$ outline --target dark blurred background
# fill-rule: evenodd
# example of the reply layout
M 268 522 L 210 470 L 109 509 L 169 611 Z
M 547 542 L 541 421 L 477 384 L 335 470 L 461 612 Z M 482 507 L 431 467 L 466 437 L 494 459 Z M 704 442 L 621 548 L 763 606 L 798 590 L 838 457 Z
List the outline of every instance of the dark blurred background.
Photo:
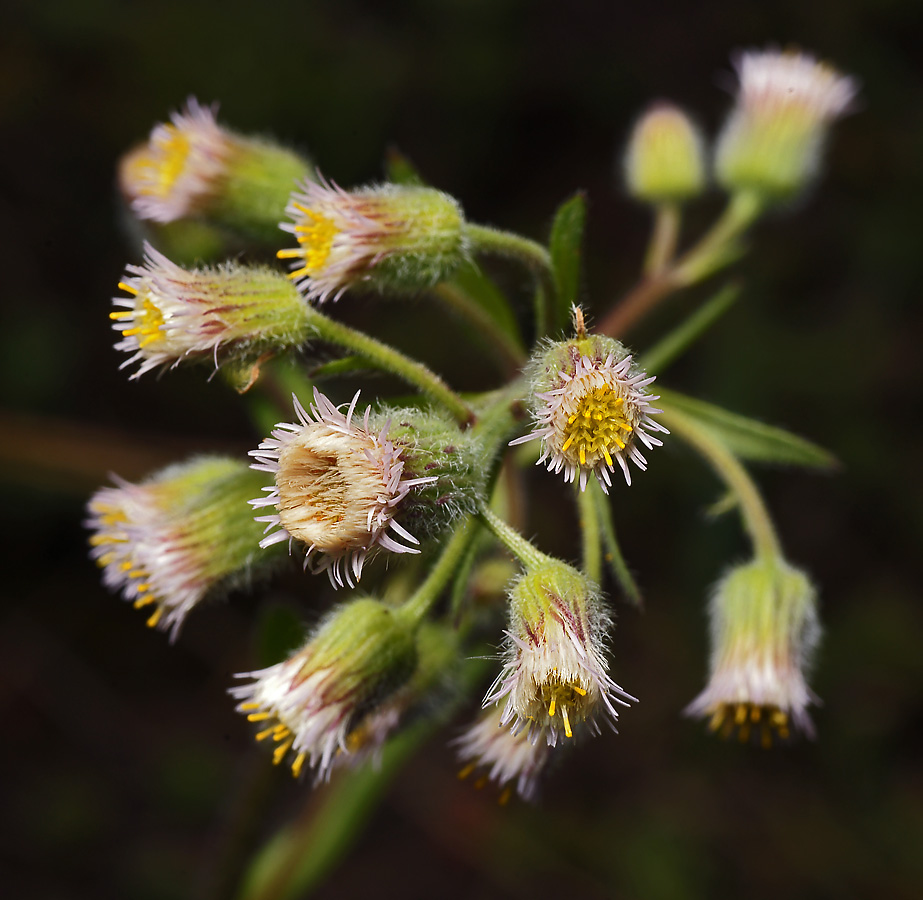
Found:
M 0 360 L 5 589 L 0 624 L 0 699 L 6 724 L 1 848 L 5 897 L 171 899 L 213 897 L 258 843 L 305 806 L 310 789 L 271 769 L 225 693 L 230 673 L 254 665 L 253 623 L 277 605 L 310 620 L 329 600 L 315 583 L 293 577 L 193 615 L 176 645 L 143 627 L 142 615 L 103 590 L 81 527 L 85 499 L 113 470 L 130 479 L 198 449 L 246 450 L 259 440 L 234 392 L 191 369 L 127 383 L 106 317 L 124 264 L 139 259 L 123 225 L 114 187 L 115 160 L 190 95 L 221 103 L 221 120 L 243 132 L 268 133 L 309 151 L 324 173 L 345 186 L 381 178 L 386 149 L 399 147 L 431 182 L 460 198 L 470 218 L 544 238 L 556 205 L 580 188 L 590 200 L 583 301 L 599 311 L 635 278 L 647 236 L 647 214 L 622 196 L 616 158 L 635 114 L 658 96 L 682 102 L 712 134 L 725 114 L 730 52 L 769 43 L 810 49 L 863 82 L 859 112 L 837 126 L 823 182 L 801 207 L 759 224 L 752 255 L 738 267 L 747 287 L 739 305 L 664 379 L 667 384 L 806 435 L 832 449 L 844 464 L 834 476 L 765 469 L 758 472 L 792 560 L 812 572 L 821 588 L 825 636 L 816 671 L 818 740 L 767 752 L 714 739 L 679 712 L 703 685 L 707 653 L 703 599 L 712 580 L 746 550 L 731 516 L 711 523 L 703 512 L 719 493 L 711 474 L 681 448 L 658 452 L 648 475 L 615 498 L 625 550 L 647 596 L 645 612 L 620 605 L 614 675 L 643 701 L 624 716 L 620 736 L 607 734 L 568 757 L 547 781 L 540 805 L 498 807 L 495 795 L 457 781 L 446 728 L 397 779 L 349 857 L 318 895 L 472 898 L 583 896 L 593 899 L 923 897 L 923 772 L 920 768 L 923 616 L 919 602 L 921 316 L 923 160 L 923 6 L 913 0 L 777 0 L 773 3 L 623 4 L 467 0 L 223 2 L 7 1 L 0 16 L 0 257 L 3 273 Z M 336 313 L 406 347 L 416 347 L 461 389 L 490 386 L 494 372 L 459 345 L 431 303 L 345 298 Z M 691 306 L 680 298 L 632 337 L 639 348 Z M 544 546 L 569 556 L 576 553 L 572 523 L 552 529 L 545 515 Z M 565 486 L 538 480 L 535 510 L 566 508 Z M 716 195 L 690 212 L 690 230 L 707 223 L 721 206 Z

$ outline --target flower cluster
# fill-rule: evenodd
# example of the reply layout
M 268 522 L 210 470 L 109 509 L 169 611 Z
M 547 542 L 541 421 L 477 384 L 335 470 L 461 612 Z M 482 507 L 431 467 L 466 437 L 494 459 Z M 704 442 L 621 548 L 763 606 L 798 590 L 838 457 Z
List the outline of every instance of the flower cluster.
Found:
M 663 101 L 649 108 L 632 130 L 623 166 L 629 193 L 653 213 L 652 236 L 638 284 L 591 329 L 572 299 L 578 290 L 583 198 L 562 205 L 547 244 L 465 220 L 459 201 L 392 166 L 395 182 L 346 190 L 316 174 L 302 157 L 273 143 L 233 133 L 194 99 L 122 160 L 119 183 L 133 213 L 147 224 L 142 265 L 127 265 L 110 318 L 132 377 L 194 361 L 207 363 L 241 392 L 257 386 L 250 413 L 265 438 L 246 458 L 198 457 L 130 483 L 101 488 L 89 502 L 90 545 L 104 582 L 175 638 L 189 611 L 297 547 L 311 573 L 326 573 L 335 595 L 320 580 L 319 605 L 338 596 L 299 649 L 259 670 L 241 672 L 230 692 L 277 764 L 327 780 L 337 767 L 375 760 L 393 732 L 422 716 L 446 717 L 475 679 L 464 668 L 491 627 L 503 649 L 477 719 L 454 741 L 464 776 L 497 783 L 502 797 L 535 798 L 541 777 L 564 751 L 612 726 L 635 698 L 615 682 L 610 654 L 614 619 L 600 588 L 608 576 L 631 599 L 639 596 L 619 545 L 610 493 L 616 471 L 629 485 L 667 434 L 689 443 L 725 483 L 752 544 L 753 561 L 733 568 L 714 589 L 710 607 L 713 646 L 709 684 L 685 711 L 710 719 L 712 730 L 768 745 L 812 730 L 807 674 L 819 633 L 814 589 L 807 577 L 787 563 L 767 509 L 741 459 L 803 462 L 823 455 L 805 441 L 785 441 L 777 432 L 665 388 L 651 394 L 654 377 L 716 320 L 721 294 L 639 358 L 617 338 L 671 292 L 707 280 L 743 255 L 745 231 L 766 209 L 801 190 L 816 173 L 829 125 L 850 108 L 856 85 L 806 54 L 763 52 L 740 57 L 738 97 L 712 155 L 689 114 Z M 344 295 L 371 291 L 444 303 L 484 340 L 464 352 L 492 352 L 509 372 L 507 382 L 462 394 L 424 362 L 334 318 Z M 528 527 L 525 480 L 533 460 L 571 485 L 580 525 L 581 568 L 546 555 L 497 512 Z M 233 233 L 289 264 L 252 265 L 245 256 L 185 269 L 154 247 L 167 224 L 193 220 L 209 234 Z M 525 267 L 532 281 L 532 322 L 475 261 L 490 252 Z M 683 243 L 683 205 L 705 191 L 709 177 L 729 192 L 727 208 L 697 242 Z M 359 407 L 360 392 L 338 380 L 365 376 L 372 369 L 402 381 L 412 395 Z M 376 596 L 346 596 L 362 580 Z

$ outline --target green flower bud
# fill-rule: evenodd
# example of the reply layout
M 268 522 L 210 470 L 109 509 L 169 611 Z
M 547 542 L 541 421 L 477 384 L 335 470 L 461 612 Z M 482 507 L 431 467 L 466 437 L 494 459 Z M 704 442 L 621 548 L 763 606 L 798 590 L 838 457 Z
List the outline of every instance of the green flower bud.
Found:
M 131 354 L 121 367 L 139 363 L 133 379 L 152 369 L 175 366 L 182 362 L 206 361 L 217 366 L 229 361 L 240 365 L 254 363 L 262 356 L 298 347 L 309 337 L 309 311 L 302 297 L 283 275 L 266 267 L 251 267 L 230 263 L 217 267 L 182 269 L 145 243 L 145 265 L 128 267 L 119 287 L 132 297 L 113 300 L 118 309 L 110 314 L 115 330 L 121 334 L 115 348 Z
M 640 200 L 654 204 L 683 202 L 702 193 L 706 183 L 703 140 L 698 130 L 683 110 L 669 103 L 656 103 L 637 122 L 631 134 L 625 157 L 625 176 L 629 193 Z
M 716 178 L 721 185 L 731 191 L 750 190 L 770 200 L 785 199 L 803 189 L 818 172 L 824 142 L 831 123 L 848 111 L 857 90 L 856 82 L 805 53 L 769 51 L 742 53 L 736 63 L 740 84 L 737 101 L 718 139 L 715 158 Z
M 762 558 L 734 568 L 715 586 L 710 605 L 712 649 L 710 681 L 703 692 L 687 707 L 686 714 L 711 717 L 710 727 L 727 737 L 736 729 L 742 742 L 757 735 L 764 746 L 770 746 L 773 734 L 783 739 L 788 738 L 790 722 L 810 737 L 814 730 L 806 707 L 816 700 L 804 678 L 820 636 L 815 590 L 806 575 L 780 559 Z
M 273 240 L 293 185 L 311 174 L 311 166 L 296 153 L 265 140 L 238 135 L 218 125 L 213 108 L 203 106 L 191 97 L 184 111 L 173 115 L 170 122 L 156 125 L 147 143 L 126 154 L 119 168 L 119 179 L 122 192 L 139 218 L 164 223 L 187 218 L 200 218 L 263 240 Z
M 229 690 L 239 702 L 236 710 L 247 715 L 249 721 L 261 723 L 256 740 L 271 738 L 276 745 L 272 759 L 277 765 L 291 752 L 291 769 L 297 778 L 305 763 L 316 770 L 318 779 L 328 778 L 337 753 L 350 753 L 349 736 L 359 722 L 402 686 L 414 673 L 417 657 L 413 624 L 404 621 L 398 612 L 373 599 L 363 598 L 338 607 L 325 618 L 305 645 L 285 661 L 264 670 L 240 674 L 236 677 L 254 679 L 251 683 Z
M 99 489 L 89 502 L 87 527 L 93 530 L 91 555 L 103 570 L 104 583 L 138 608 L 151 607 L 148 626 L 170 631 L 174 640 L 186 616 L 201 600 L 248 578 L 255 564 L 268 562 L 259 550 L 260 526 L 254 522 L 247 501 L 259 487 L 260 477 L 239 460 L 216 457 L 202 457 L 161 470 L 137 485 L 118 480 L 118 486 Z
M 469 256 L 462 212 L 456 200 L 433 188 L 389 184 L 347 192 L 332 184 L 304 181 L 300 193 L 294 193 L 286 211 L 293 221 L 281 227 L 295 236 L 299 248 L 278 251 L 278 258 L 293 260 L 290 276 L 309 300 L 320 302 L 337 299 L 349 288 L 407 293 L 423 290 L 448 277 Z

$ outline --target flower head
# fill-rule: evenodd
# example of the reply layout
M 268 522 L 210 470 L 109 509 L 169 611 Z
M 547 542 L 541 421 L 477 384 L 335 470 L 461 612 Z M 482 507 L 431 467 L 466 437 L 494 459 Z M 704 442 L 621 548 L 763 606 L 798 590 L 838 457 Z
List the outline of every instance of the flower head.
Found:
M 216 106 L 204 106 L 191 97 L 182 112 L 174 113 L 169 122 L 156 125 L 147 142 L 123 157 L 119 172 L 120 187 L 135 214 L 142 219 L 163 223 L 189 218 L 207 218 L 221 224 L 266 236 L 273 233 L 293 185 L 309 173 L 309 164 L 295 153 L 265 140 L 243 136 L 226 129 L 216 121 Z
M 174 639 L 188 613 L 207 595 L 246 576 L 259 557 L 260 526 L 253 522 L 247 503 L 258 477 L 242 462 L 218 457 L 203 457 L 165 469 L 136 485 L 117 479 L 118 486 L 101 488 L 88 503 L 91 555 L 103 570 L 103 582 L 139 608 L 152 607 L 147 625 L 169 631 Z
M 686 709 L 686 714 L 710 717 L 710 727 L 728 737 L 735 729 L 743 742 L 757 735 L 765 747 L 770 745 L 773 734 L 788 739 L 790 723 L 811 737 L 814 730 L 806 707 L 816 699 L 806 683 L 805 673 L 819 638 L 815 591 L 806 575 L 779 559 L 758 559 L 731 570 L 714 588 L 710 606 L 712 642 L 711 673 L 707 687 Z
M 633 365 L 632 357 L 619 341 L 592 334 L 585 338 L 553 344 L 532 360 L 531 368 L 533 380 L 532 402 L 535 427 L 531 433 L 512 441 L 514 445 L 537 439 L 542 440 L 542 451 L 538 461 L 554 473 L 564 472 L 565 482 L 574 482 L 579 474 L 580 490 L 585 489 L 588 475 L 592 471 L 605 493 L 611 485 L 610 474 L 618 463 L 627 483 L 631 484 L 628 460 L 644 471 L 647 464 L 638 443 L 649 449 L 663 444 L 651 432 L 669 433 L 651 417 L 661 411 L 650 406 L 658 397 L 649 394 L 643 389 L 655 380 Z
M 652 106 L 637 122 L 632 132 L 625 158 L 625 172 L 628 189 L 634 197 L 652 203 L 675 203 L 694 197 L 704 190 L 706 179 L 703 140 L 698 130 L 684 111 L 672 104 L 660 102 Z
M 350 754 L 357 746 L 351 739 L 357 725 L 411 676 L 417 660 L 413 632 L 394 611 L 372 599 L 358 599 L 334 610 L 321 624 L 303 648 L 284 661 L 266 669 L 235 676 L 254 680 L 229 691 L 239 702 L 237 710 L 247 715 L 249 721 L 261 723 L 256 740 L 272 739 L 276 746 L 272 757 L 277 765 L 290 753 L 292 772 L 297 778 L 305 763 L 316 770 L 318 778 L 327 778 L 338 754 Z
M 377 547 L 398 553 L 417 553 L 418 540 L 395 520 L 402 503 L 413 488 L 437 482 L 437 476 L 404 478 L 405 465 L 401 449 L 388 439 L 389 421 L 378 429 L 371 424 L 369 407 L 359 425 L 354 419 L 358 391 L 344 413 L 315 388 L 314 401 L 309 414 L 293 395 L 298 424 L 281 423 L 252 455 L 257 461 L 252 468 L 274 474 L 274 486 L 265 489 L 269 495 L 250 501 L 255 508 L 275 507 L 276 512 L 256 519 L 267 524 L 267 535 L 260 544 L 265 547 L 294 537 L 308 546 L 306 564 L 315 551 L 323 556 L 317 570 L 326 570 L 334 587 L 359 579 L 368 554 Z
M 562 734 L 571 739 L 575 728 L 585 725 L 591 732 L 598 733 L 597 715 L 608 718 L 613 725 L 618 717 L 614 704 L 628 705 L 626 700 L 635 700 L 609 677 L 604 643 L 610 624 L 610 619 L 595 588 L 579 572 L 567 565 L 550 560 L 525 574 L 515 583 L 510 595 L 510 615 L 505 665 L 484 699 L 484 706 L 504 703 L 499 723 L 517 734 L 527 730 L 531 739 L 554 746 Z
M 466 764 L 460 773 L 460 778 L 465 778 L 478 769 L 484 772 L 483 778 L 489 779 L 502 789 L 500 800 L 502 804 L 508 800 L 514 784 L 518 795 L 525 800 L 533 800 L 537 792 L 538 780 L 552 753 L 552 748 L 544 741 L 536 740 L 525 729 L 515 733 L 501 723 L 501 710 L 497 707 L 491 707 L 481 714 L 477 719 L 456 741 L 459 758 Z
M 736 62 L 740 85 L 737 101 L 718 139 L 715 166 L 719 182 L 730 189 L 750 189 L 765 195 L 782 198 L 802 188 L 817 173 L 824 139 L 831 123 L 848 111 L 857 92 L 855 79 L 840 75 L 836 70 L 807 54 L 767 50 L 741 53 Z
M 145 265 L 129 266 L 119 287 L 131 296 L 115 298 L 113 302 L 118 309 L 110 314 L 115 329 L 121 336 L 115 347 L 131 355 L 121 364 L 123 368 L 138 362 L 135 378 L 152 369 L 176 365 L 185 361 L 213 361 L 217 368 L 219 360 L 255 361 L 261 354 L 299 346 L 308 336 L 308 311 L 303 299 L 282 275 L 264 267 L 248 267 L 236 264 L 190 270 L 177 266 L 149 244 L 145 244 Z
M 282 229 L 294 235 L 299 247 L 278 251 L 278 258 L 293 260 L 290 276 L 309 299 L 319 302 L 338 298 L 349 288 L 366 286 L 382 290 L 415 291 L 426 289 L 452 272 L 467 255 L 461 210 L 454 199 L 436 189 L 389 184 L 348 192 L 328 182 L 304 181 L 300 193 L 294 193 L 286 211 L 293 221 L 281 224 Z

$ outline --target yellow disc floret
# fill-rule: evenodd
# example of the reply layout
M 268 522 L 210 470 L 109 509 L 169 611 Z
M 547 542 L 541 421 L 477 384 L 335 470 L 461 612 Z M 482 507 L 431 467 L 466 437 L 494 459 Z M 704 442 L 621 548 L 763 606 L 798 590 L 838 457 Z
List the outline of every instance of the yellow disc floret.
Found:
M 293 207 L 304 217 L 293 227 L 300 248 L 277 251 L 277 256 L 281 259 L 299 258 L 304 260 L 304 266 L 290 273 L 289 278 L 296 279 L 312 274 L 323 268 L 329 258 L 333 242 L 339 231 L 333 220 L 299 203 L 294 203 Z
M 618 396 L 609 385 L 603 384 L 588 393 L 578 401 L 576 410 L 568 417 L 563 429 L 564 440 L 560 449 L 561 454 L 568 454 L 574 461 L 578 459 L 581 466 L 593 466 L 603 459 L 609 467 L 613 464 L 612 454 L 625 449 L 627 436 L 633 429 L 626 416 L 624 398 Z
M 744 743 L 749 741 L 753 733 L 758 734 L 761 745 L 766 748 L 771 746 L 774 734 L 778 740 L 785 740 L 790 737 L 789 718 L 787 713 L 775 705 L 765 705 L 748 702 L 720 703 L 713 713 L 709 725 L 710 731 L 719 731 L 722 738 L 729 738 L 736 729 L 739 740 Z

